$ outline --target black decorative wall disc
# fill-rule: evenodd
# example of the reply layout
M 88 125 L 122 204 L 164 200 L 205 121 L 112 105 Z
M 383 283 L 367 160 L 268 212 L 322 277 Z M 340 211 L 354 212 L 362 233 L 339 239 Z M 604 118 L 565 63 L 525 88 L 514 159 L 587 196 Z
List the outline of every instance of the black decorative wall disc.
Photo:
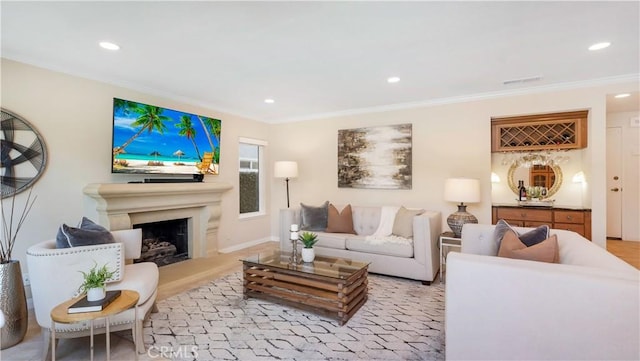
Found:
M 2 198 L 10 197 L 27 189 L 35 183 L 45 170 L 47 157 L 45 142 L 41 135 L 24 119 L 17 115 L 4 109 L 1 109 L 1 122 L 0 143 L 1 147 L 0 156 L 0 163 L 1 167 L 0 174 L 1 182 L 0 186 Z

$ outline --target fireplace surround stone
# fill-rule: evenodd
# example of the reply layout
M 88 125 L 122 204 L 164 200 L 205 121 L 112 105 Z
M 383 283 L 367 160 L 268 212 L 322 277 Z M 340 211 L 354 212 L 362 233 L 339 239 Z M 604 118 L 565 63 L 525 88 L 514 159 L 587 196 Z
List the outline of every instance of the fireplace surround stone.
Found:
M 131 229 L 134 224 L 162 221 L 183 218 L 187 218 L 189 223 L 189 258 L 209 257 L 218 253 L 217 235 L 221 213 L 221 202 L 222 194 L 232 188 L 231 184 L 220 182 L 199 182 L 197 183 L 96 183 L 85 186 L 83 193 L 95 201 L 95 207 L 98 217 L 98 223 L 111 230 Z

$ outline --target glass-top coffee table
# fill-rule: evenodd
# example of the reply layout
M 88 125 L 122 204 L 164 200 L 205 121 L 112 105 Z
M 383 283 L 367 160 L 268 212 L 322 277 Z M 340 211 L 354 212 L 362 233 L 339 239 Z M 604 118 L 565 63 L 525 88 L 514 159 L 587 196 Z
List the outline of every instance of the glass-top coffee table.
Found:
M 320 313 L 337 319 L 341 326 L 348 321 L 367 300 L 368 270 L 369 263 L 331 257 L 316 256 L 314 263 L 290 264 L 291 252 L 278 251 L 252 256 L 242 260 L 243 264 L 244 297 L 254 297 L 291 305 L 300 308 Z

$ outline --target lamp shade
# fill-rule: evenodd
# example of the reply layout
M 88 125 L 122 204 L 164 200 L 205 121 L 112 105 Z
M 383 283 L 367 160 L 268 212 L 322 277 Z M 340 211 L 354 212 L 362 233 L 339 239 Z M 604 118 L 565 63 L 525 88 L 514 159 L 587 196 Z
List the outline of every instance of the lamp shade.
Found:
M 446 180 L 444 194 L 444 198 L 446 201 L 466 203 L 473 203 L 480 202 L 480 183 L 478 179 L 466 178 L 451 178 Z
M 294 178 L 298 176 L 298 167 L 297 162 L 293 161 L 276 161 L 274 167 L 274 176 L 277 178 Z

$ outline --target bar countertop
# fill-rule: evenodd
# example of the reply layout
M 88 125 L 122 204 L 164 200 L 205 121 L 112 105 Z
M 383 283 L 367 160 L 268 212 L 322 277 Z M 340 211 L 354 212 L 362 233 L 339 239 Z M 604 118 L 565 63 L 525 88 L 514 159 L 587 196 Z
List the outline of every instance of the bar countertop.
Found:
M 591 211 L 591 209 L 583 207 L 575 206 L 564 206 L 560 205 L 546 206 L 531 206 L 519 205 L 515 203 L 510 204 L 506 203 L 495 203 L 491 205 L 494 207 L 516 208 L 537 209 L 544 209 L 551 210 L 549 209 L 558 210 L 562 210 L 585 211 Z

